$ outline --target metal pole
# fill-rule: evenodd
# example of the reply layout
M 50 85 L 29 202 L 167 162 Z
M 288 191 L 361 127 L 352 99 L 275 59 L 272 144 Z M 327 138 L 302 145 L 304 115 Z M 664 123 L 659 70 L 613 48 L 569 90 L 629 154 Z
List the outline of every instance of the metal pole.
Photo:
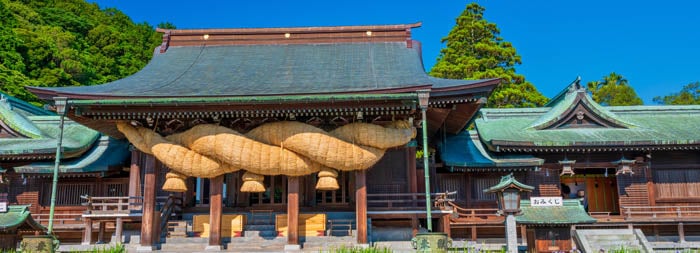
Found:
M 59 136 L 57 142 L 56 152 L 55 157 L 55 162 L 53 174 L 52 188 L 51 197 L 49 218 L 48 225 L 48 234 L 51 235 L 53 234 L 53 227 L 55 207 L 56 198 L 57 190 L 58 177 L 58 173 L 62 151 L 62 143 L 64 128 L 64 120 L 66 101 L 66 97 L 61 97 L 57 98 L 54 98 L 56 102 L 57 113 L 59 114 L 60 123 L 59 124 Z
M 427 106 L 421 106 L 422 122 L 423 149 L 424 172 L 425 184 L 426 206 L 426 216 L 427 228 L 429 232 L 432 232 L 431 202 L 430 191 L 429 155 L 428 144 L 428 140 L 427 133 L 428 135 L 427 126 Z

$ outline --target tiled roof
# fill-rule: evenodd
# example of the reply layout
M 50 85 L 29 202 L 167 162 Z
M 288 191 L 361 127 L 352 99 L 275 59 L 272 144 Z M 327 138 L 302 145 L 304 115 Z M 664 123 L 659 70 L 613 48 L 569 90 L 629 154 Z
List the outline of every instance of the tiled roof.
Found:
M 585 90 L 568 88 L 568 92 L 563 96 L 559 96 L 552 107 L 507 109 L 481 109 L 481 117 L 475 119 L 476 128 L 483 143 L 492 151 L 527 151 L 551 148 L 580 148 L 627 147 L 660 148 L 671 145 L 680 145 L 700 147 L 700 133 L 695 126 L 700 125 L 700 106 L 602 106 L 594 102 Z M 591 117 L 591 123 L 602 122 L 601 125 L 592 124 L 588 127 L 567 125 L 565 120 L 574 120 L 577 112 L 584 116 L 585 110 L 585 117 Z
M 476 131 L 464 131 L 456 135 L 451 135 L 446 137 L 443 141 L 439 141 L 438 146 L 443 164 L 447 166 L 483 168 L 492 168 L 535 167 L 543 164 L 544 160 L 528 155 L 512 155 L 500 156 L 492 153 L 485 149 L 480 141 Z
M 537 224 L 552 225 L 559 224 L 563 225 L 568 224 L 574 224 L 595 223 L 596 219 L 588 215 L 581 203 L 579 199 L 565 199 L 562 206 L 531 206 L 530 200 L 521 200 L 521 206 L 522 214 L 516 217 L 516 222 L 523 224 Z
M 164 54 L 156 53 L 151 62 L 140 71 L 126 78 L 102 85 L 54 88 L 32 87 L 31 90 L 46 99 L 59 95 L 71 98 L 92 98 L 109 97 L 113 98 L 156 97 L 195 97 L 258 96 L 298 94 L 357 93 L 399 91 L 406 92 L 433 86 L 441 88 L 482 83 L 485 80 L 452 80 L 430 77 L 424 72 L 419 46 L 407 47 L 407 42 L 367 42 L 360 43 L 283 44 L 261 45 L 183 46 L 169 48 Z

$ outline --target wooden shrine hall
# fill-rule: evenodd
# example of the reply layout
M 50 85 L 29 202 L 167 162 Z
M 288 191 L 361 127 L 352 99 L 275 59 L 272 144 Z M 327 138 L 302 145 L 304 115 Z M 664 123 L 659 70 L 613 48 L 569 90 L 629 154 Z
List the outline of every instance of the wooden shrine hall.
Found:
M 102 85 L 58 88 L 30 87 L 31 91 L 47 101 L 67 99 L 67 118 L 118 139 L 128 138 L 134 147 L 130 171 L 129 196 L 143 201 L 141 224 L 141 247 L 152 249 L 159 240 L 162 228 L 155 199 L 170 194 L 163 190 L 176 192 L 183 200 L 182 219 L 191 219 L 195 230 L 208 238 L 209 248 L 222 247 L 222 237 L 236 236 L 265 219 L 275 226 L 275 236 L 286 236 L 288 245 L 299 247 L 300 237 L 333 234 L 333 228 L 356 230 L 357 243 L 368 244 L 368 221 L 390 223 L 394 220 L 407 220 L 415 232 L 426 217 L 424 171 L 428 169 L 432 180 L 436 179 L 435 167 L 416 165 L 416 149 L 424 132 L 430 140 L 438 133 L 458 134 L 467 126 L 500 80 L 452 80 L 430 77 L 424 72 L 419 41 L 411 39 L 411 29 L 419 27 L 420 23 L 399 25 L 233 29 L 157 30 L 163 34 L 163 40 L 150 63 L 132 76 Z M 432 216 L 440 221 L 438 228 L 449 233 L 448 211 L 437 209 Z

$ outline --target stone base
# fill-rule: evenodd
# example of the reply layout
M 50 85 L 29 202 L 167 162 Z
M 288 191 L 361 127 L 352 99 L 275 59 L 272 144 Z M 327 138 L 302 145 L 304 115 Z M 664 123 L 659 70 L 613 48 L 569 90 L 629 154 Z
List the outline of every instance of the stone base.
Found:
M 222 245 L 209 245 L 205 247 L 205 251 L 219 251 L 223 250 L 223 249 Z
M 286 244 L 284 248 L 285 252 L 290 251 L 300 251 L 301 249 L 301 245 L 297 244 Z
M 137 246 L 136 251 L 139 252 L 151 252 L 155 250 L 155 247 L 153 246 Z
M 361 248 L 368 248 L 371 246 L 368 244 L 355 244 L 356 247 Z

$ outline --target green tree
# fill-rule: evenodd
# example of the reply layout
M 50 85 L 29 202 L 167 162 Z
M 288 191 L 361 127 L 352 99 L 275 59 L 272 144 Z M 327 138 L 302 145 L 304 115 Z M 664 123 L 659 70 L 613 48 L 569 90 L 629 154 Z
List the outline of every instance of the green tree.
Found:
M 587 85 L 592 94 L 592 98 L 598 103 L 602 105 L 611 106 L 640 105 L 644 103 L 638 96 L 634 90 L 629 84 L 628 80 L 621 75 L 614 72 L 612 72 L 607 76 L 603 77 L 603 79 L 599 81 L 590 81 Z
M 447 36 L 441 40 L 447 45 L 441 51 L 436 63 L 429 73 L 435 77 L 455 79 L 473 79 L 500 78 L 504 81 L 493 93 L 489 99 L 488 107 L 531 107 L 540 106 L 546 103 L 548 99 L 537 90 L 532 83 L 526 81 L 524 76 L 516 73 L 515 66 L 521 64 L 521 57 L 511 43 L 504 40 L 500 35 L 500 31 L 496 24 L 487 21 L 483 16 L 485 8 L 475 3 L 470 3 L 456 20 L 456 24 Z
M 133 74 L 142 68 L 152 57 L 154 48 L 161 43 L 161 37 L 152 26 L 146 23 L 135 23 L 122 12 L 114 8 L 100 9 L 98 5 L 84 0 L 38 1 L 22 1 L 0 0 L 0 90 L 30 102 L 41 103 L 34 95 L 24 90 L 24 86 L 44 86 L 51 87 L 89 85 L 105 83 Z M 170 23 L 165 22 L 164 26 L 175 27 Z
M 682 88 L 680 92 L 664 96 L 658 96 L 653 98 L 653 101 L 660 104 L 673 105 L 700 105 L 700 82 L 696 82 L 687 84 Z

